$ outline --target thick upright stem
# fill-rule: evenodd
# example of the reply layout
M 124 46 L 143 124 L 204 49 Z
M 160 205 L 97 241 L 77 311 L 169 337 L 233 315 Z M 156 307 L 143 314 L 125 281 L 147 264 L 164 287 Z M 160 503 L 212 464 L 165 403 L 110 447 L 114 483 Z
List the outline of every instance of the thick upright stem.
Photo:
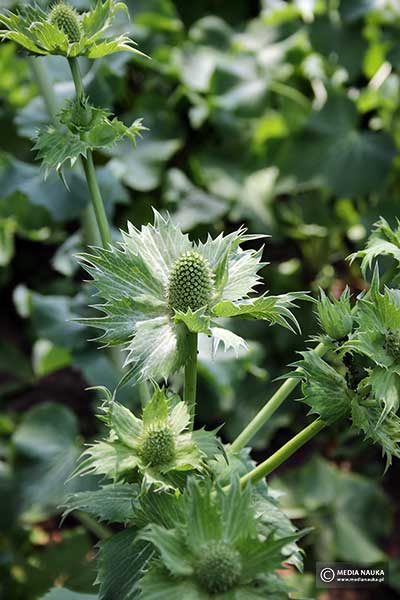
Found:
M 197 361 L 198 339 L 198 333 L 188 332 L 188 344 L 189 352 L 184 371 L 184 399 L 189 408 L 192 424 L 193 424 L 195 416 L 196 397 L 197 377 Z
M 105 210 L 103 201 L 96 177 L 96 174 L 91 151 L 87 151 L 87 158 L 82 160 L 85 174 L 90 193 L 95 214 L 103 246 L 103 247 L 107 248 L 109 243 L 111 242 L 111 236 L 107 216 Z
M 254 436 L 282 404 L 289 395 L 296 387 L 299 383 L 299 379 L 295 377 L 291 377 L 286 380 L 278 389 L 260 411 L 255 416 L 232 444 L 229 451 L 232 453 L 238 453 Z M 322 342 L 315 347 L 314 351 L 318 356 L 322 356 L 327 351 L 327 347 Z
M 77 97 L 80 98 L 84 95 L 84 90 L 83 83 L 77 58 L 68 58 L 68 60 L 73 79 L 75 87 Z
M 103 246 L 106 248 L 111 241 L 111 236 L 107 216 L 105 211 L 104 204 L 98 184 L 93 159 L 92 152 L 88 150 L 86 159 L 82 159 L 83 166 L 98 226 Z M 78 99 L 84 97 L 84 91 L 83 84 L 78 62 L 76 58 L 70 58 L 68 59 L 75 87 L 76 93 Z
M 45 58 L 39 58 L 29 57 L 29 63 L 33 72 L 38 87 L 53 125 L 58 126 L 57 113 L 57 107 L 55 95 L 49 78 L 45 64 L 43 62 Z
M 243 487 L 247 482 L 256 483 L 268 475 L 285 461 L 306 443 L 326 427 L 326 423 L 320 419 L 317 419 L 301 431 L 290 440 L 271 456 L 248 473 L 242 477 L 240 481 L 242 486 Z

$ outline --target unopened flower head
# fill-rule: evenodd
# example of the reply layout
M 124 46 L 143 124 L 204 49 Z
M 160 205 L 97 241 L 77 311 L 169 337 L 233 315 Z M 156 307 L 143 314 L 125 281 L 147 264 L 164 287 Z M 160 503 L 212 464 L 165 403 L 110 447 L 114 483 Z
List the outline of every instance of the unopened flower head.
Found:
M 208 308 L 212 299 L 213 275 L 209 263 L 202 255 L 195 251 L 188 251 L 178 258 L 171 269 L 168 282 L 168 303 L 170 311 L 177 311 L 186 312 L 189 310 L 196 311 L 203 307 Z
M 247 598 L 262 599 L 272 597 L 277 598 L 286 597 L 286 585 L 275 572 L 284 560 L 283 549 L 301 536 L 293 531 L 286 537 L 275 538 L 264 529 L 261 510 L 257 515 L 253 496 L 249 487 L 241 491 L 239 480 L 233 477 L 226 493 L 220 488 L 213 489 L 208 481 L 201 481 L 191 478 L 176 510 L 179 517 L 171 530 L 157 524 L 149 524 L 138 536 L 152 543 L 158 552 L 159 558 L 150 563 L 141 583 L 141 599 L 146 600 L 156 597 L 156 590 L 162 590 L 166 597 L 177 598 L 182 596 L 198 600 Z
M 79 42 L 81 35 L 80 23 L 78 14 L 72 6 L 63 2 L 59 2 L 54 5 L 49 14 L 48 19 L 51 24 L 56 26 L 61 31 L 65 33 L 70 43 Z
M 97 442 L 86 449 L 82 455 L 82 459 L 74 474 L 84 475 L 91 473 L 99 474 L 118 481 L 130 481 L 135 476 L 142 484 L 143 491 L 152 485 L 157 490 L 176 489 L 172 478 L 174 473 L 204 469 L 206 455 L 196 442 L 197 433 L 189 431 L 190 417 L 187 405 L 176 397 L 168 399 L 163 389 L 156 388 L 153 397 L 146 405 L 141 420 L 129 410 L 112 399 L 109 393 L 103 407 L 103 414 L 99 416 L 110 428 L 109 438 L 105 441 Z M 208 447 L 217 446 L 213 432 L 202 431 L 202 439 L 207 438 Z
M 232 546 L 222 541 L 213 540 L 200 548 L 199 557 L 196 565 L 195 574 L 201 586 L 211 594 L 228 592 L 237 584 L 240 579 L 242 572 L 242 562 L 240 553 Z

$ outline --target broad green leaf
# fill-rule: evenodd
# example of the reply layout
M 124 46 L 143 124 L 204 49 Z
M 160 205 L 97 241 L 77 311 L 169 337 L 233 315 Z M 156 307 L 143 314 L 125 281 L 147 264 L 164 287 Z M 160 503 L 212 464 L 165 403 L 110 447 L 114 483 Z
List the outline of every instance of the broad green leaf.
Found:
M 314 543 L 318 555 L 326 561 L 342 560 L 357 563 L 381 561 L 385 559 L 384 553 L 379 547 L 383 534 L 391 529 L 391 512 L 389 499 L 377 483 L 363 476 L 347 472 L 316 455 L 299 468 L 289 470 L 274 482 L 274 490 L 280 490 L 280 503 L 285 510 L 295 511 L 298 515 L 303 514 L 305 524 L 314 528 L 310 541 Z
M 100 585 L 99 600 L 135 600 L 138 596 L 140 580 L 154 551 L 151 543 L 138 539 L 136 529 L 129 528 L 100 543 L 98 558 L 99 569 L 98 576 L 98 581 Z
M 105 521 L 111 523 L 121 523 L 125 524 L 133 522 L 135 517 L 135 503 L 139 493 L 139 489 L 137 485 L 125 484 L 116 484 L 104 486 L 99 489 L 91 491 L 79 492 L 68 496 L 62 506 L 64 509 L 64 518 L 73 511 L 77 510 L 89 513 L 101 521 Z
M 27 412 L 14 433 L 12 439 L 15 455 L 18 460 L 16 471 L 24 496 L 23 508 L 27 519 L 45 518 L 56 513 L 58 505 L 64 501 L 66 495 L 78 489 L 77 481 L 64 484 L 73 470 L 80 451 L 78 443 L 78 431 L 75 417 L 71 411 L 60 404 L 42 403 Z

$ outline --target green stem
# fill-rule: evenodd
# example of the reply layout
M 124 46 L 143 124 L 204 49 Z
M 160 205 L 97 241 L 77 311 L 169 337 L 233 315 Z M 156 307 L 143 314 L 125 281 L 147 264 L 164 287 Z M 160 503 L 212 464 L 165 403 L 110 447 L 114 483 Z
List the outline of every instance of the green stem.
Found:
M 247 482 L 256 483 L 268 475 L 273 471 L 291 456 L 300 448 L 327 426 L 325 422 L 319 419 L 318 418 L 291 439 L 271 456 L 240 479 L 242 488 Z
M 93 160 L 92 152 L 88 149 L 86 159 L 82 159 L 85 174 L 90 193 L 100 235 L 102 241 L 103 247 L 107 248 L 109 243 L 111 242 L 111 235 L 102 197 L 98 184 Z
M 299 378 L 295 377 L 291 377 L 286 380 L 278 389 L 260 411 L 256 415 L 231 445 L 229 451 L 231 453 L 238 453 L 254 436 L 282 404 L 292 391 L 295 389 L 299 382 Z M 319 356 L 323 356 L 327 350 L 327 348 L 323 343 L 319 343 L 313 351 Z M 295 372 L 299 372 L 298 368 Z
M 101 540 L 104 540 L 111 537 L 112 533 L 107 527 L 99 523 L 87 513 L 80 511 L 75 511 L 73 513 L 77 520 Z
M 92 245 L 99 246 L 101 242 L 97 225 L 97 221 L 92 204 L 88 204 L 81 214 L 81 224 L 83 236 L 84 244 L 88 246 Z
M 198 333 L 188 332 L 188 357 L 185 365 L 184 374 L 184 400 L 189 408 L 192 424 L 193 424 L 195 416 L 196 397 L 197 377 L 197 361 L 198 339 Z
M 56 99 L 53 88 L 50 81 L 46 67 L 43 61 L 45 59 L 30 57 L 29 62 L 41 95 L 45 104 L 48 113 L 54 126 L 58 126 L 57 111 L 57 106 Z
M 88 149 L 86 158 L 82 159 L 83 166 L 92 202 L 103 247 L 107 248 L 111 241 L 111 237 L 109 225 L 97 179 L 94 165 L 92 152 Z M 76 58 L 69 58 L 68 60 L 74 83 L 78 100 L 84 96 L 84 91 L 83 84 L 78 62 Z
M 75 87 L 76 93 L 78 99 L 84 97 L 84 90 L 82 78 L 77 58 L 68 58 L 68 60 L 73 79 Z

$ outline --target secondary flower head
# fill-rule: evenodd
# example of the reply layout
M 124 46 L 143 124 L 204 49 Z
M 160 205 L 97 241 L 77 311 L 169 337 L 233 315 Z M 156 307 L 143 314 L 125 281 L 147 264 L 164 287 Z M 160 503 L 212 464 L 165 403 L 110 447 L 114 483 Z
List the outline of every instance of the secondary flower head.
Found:
M 136 43 L 126 35 L 120 35 L 116 37 L 103 37 L 105 32 L 111 25 L 115 13 L 121 10 L 128 12 L 125 3 L 117 0 L 98 0 L 93 9 L 80 15 L 71 5 L 63 1 L 53 4 L 47 13 L 36 4 L 23 6 L 16 13 L 8 12 L 0 15 L 0 24 L 5 27 L 0 32 L 0 39 L 14 41 L 32 54 L 40 56 L 49 54 L 62 55 L 70 58 L 83 55 L 93 59 L 102 57 L 120 51 L 128 51 L 145 56 L 135 48 Z
M 320 293 L 320 298 L 317 304 L 318 316 L 321 327 L 328 336 L 334 340 L 341 340 L 351 333 L 353 325 L 353 320 L 351 312 L 350 297 L 349 288 L 346 288 L 338 301 L 336 298 L 329 299 L 321 288 Z
M 246 235 L 244 228 L 213 240 L 210 236 L 205 242 L 193 243 L 172 221 L 170 217 L 165 218 L 156 212 L 154 225 L 143 226 L 140 231 L 129 223 L 127 233 L 123 233 L 123 241 L 117 246 L 111 246 L 107 249 L 95 248 L 92 254 L 84 254 L 81 258 L 82 265 L 92 276 L 99 293 L 106 303 L 95 306 L 106 315 L 100 318 L 82 319 L 85 324 L 104 329 L 104 333 L 99 339 L 106 344 L 125 344 L 128 352 L 126 363 L 130 368 L 130 377 L 160 380 L 167 377 L 186 362 L 188 332 L 202 333 L 212 338 L 214 352 L 221 345 L 226 349 L 233 348 L 236 352 L 246 344 L 243 339 L 221 326 L 217 319 L 225 317 L 241 317 L 247 319 L 262 319 L 292 329 L 299 326 L 290 309 L 295 307 L 295 301 L 307 297 L 301 291 L 279 296 L 262 295 L 257 297 L 248 297 L 260 282 L 258 272 L 264 264 L 261 260 L 262 250 L 241 249 L 241 243 L 263 237 Z
M 207 447 L 217 444 L 214 435 L 210 432 L 189 432 L 190 415 L 186 404 L 175 397 L 168 399 L 164 390 L 157 388 L 152 398 L 143 410 L 142 419 L 137 418 L 130 410 L 113 400 L 107 389 L 107 399 L 103 407 L 104 414 L 99 417 L 110 427 L 110 434 L 107 440 L 97 442 L 86 449 L 74 475 L 84 475 L 90 473 L 100 474 L 115 480 L 130 481 L 136 477 L 141 478 L 144 491 L 153 484 L 157 490 L 175 489 L 174 478 L 178 473 L 193 470 L 201 470 L 204 466 L 205 453 L 200 449 L 201 442 L 195 442 L 197 436 L 204 441 L 207 437 Z
M 276 539 L 265 534 L 257 519 L 250 489 L 240 490 L 239 480 L 234 479 L 227 493 L 218 488 L 215 492 L 208 483 L 190 480 L 182 499 L 183 505 L 182 517 L 172 530 L 155 524 L 149 525 L 139 534 L 141 538 L 151 542 L 159 553 L 159 559 L 151 563 L 141 582 L 141 600 L 165 596 L 173 598 L 195 598 L 199 600 L 238 600 L 244 598 L 259 600 L 271 597 L 279 599 L 287 598 L 286 587 L 274 571 L 279 568 L 284 558 L 281 550 L 300 536 L 295 533 L 287 537 Z

